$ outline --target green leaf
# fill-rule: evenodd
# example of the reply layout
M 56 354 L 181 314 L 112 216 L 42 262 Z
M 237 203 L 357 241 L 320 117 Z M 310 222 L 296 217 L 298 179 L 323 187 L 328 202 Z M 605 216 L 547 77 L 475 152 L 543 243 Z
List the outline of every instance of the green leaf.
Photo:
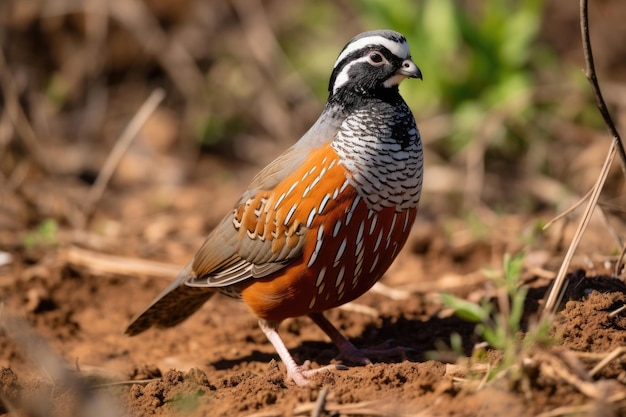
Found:
M 489 312 L 487 308 L 478 305 L 450 294 L 441 294 L 442 301 L 446 306 L 455 310 L 455 314 L 460 318 L 464 320 L 476 323 L 481 323 L 489 319 Z

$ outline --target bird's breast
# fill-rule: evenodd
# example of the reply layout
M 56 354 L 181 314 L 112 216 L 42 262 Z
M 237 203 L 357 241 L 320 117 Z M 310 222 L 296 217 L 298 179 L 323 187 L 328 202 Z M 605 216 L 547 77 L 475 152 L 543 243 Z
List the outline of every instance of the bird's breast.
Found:
M 338 155 L 342 165 L 346 168 L 351 184 L 365 201 L 369 208 L 376 210 L 392 207 L 399 211 L 418 206 L 423 178 L 423 156 L 420 135 L 410 110 L 404 105 L 390 115 L 384 112 L 372 112 L 366 109 L 354 113 L 344 121 L 331 145 Z
M 289 222 L 298 222 L 304 225 L 302 255 L 284 268 L 269 276 L 244 282 L 240 291 L 244 300 L 257 316 L 270 320 L 277 320 L 329 309 L 350 301 L 364 293 L 383 275 L 406 241 L 416 213 L 416 207 L 401 208 L 395 207 L 373 208 L 352 184 L 351 174 L 340 161 L 338 154 L 329 145 L 312 153 L 306 163 L 277 188 L 267 203 L 279 213 L 276 218 L 287 220 L 286 229 L 290 227 Z

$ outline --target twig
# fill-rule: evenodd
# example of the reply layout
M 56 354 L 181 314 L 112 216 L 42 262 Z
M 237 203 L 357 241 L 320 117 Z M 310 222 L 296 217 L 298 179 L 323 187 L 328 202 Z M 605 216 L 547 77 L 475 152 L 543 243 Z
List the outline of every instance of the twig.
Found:
M 584 56 L 585 54 L 586 68 L 585 75 L 590 83 L 596 100 L 596 104 L 611 135 L 617 147 L 621 162 L 622 172 L 626 179 L 626 152 L 622 141 L 608 110 L 598 83 L 595 68 L 590 38 L 589 31 L 588 4 L 588 0 L 580 0 L 580 19 Z
M 615 276 L 620 276 L 623 269 L 624 269 L 626 256 L 626 244 L 625 242 L 622 249 L 615 266 L 615 273 L 614 271 Z
M 319 392 L 317 402 L 316 400 L 315 406 L 311 413 L 311 417 L 320 417 L 324 411 L 325 407 L 326 401 L 329 391 L 328 387 L 323 387 L 321 391 Z
M 436 292 L 436 293 L 455 290 L 463 287 L 479 285 L 485 282 L 487 279 L 482 271 L 474 271 L 464 275 L 452 273 L 448 273 L 441 276 L 434 282 L 425 281 L 403 286 L 402 289 L 412 294 L 426 294 Z
M 612 361 L 617 358 L 625 354 L 626 352 L 626 347 L 618 347 L 610 353 L 593 368 L 589 372 L 588 376 L 592 377 L 595 375 Z
M 93 213 L 94 207 L 102 195 L 109 181 L 120 161 L 141 128 L 148 118 L 154 111 L 166 95 L 162 89 L 156 89 L 152 93 L 140 108 L 117 141 L 88 194 L 83 207 L 83 212 L 88 224 Z
M 615 157 L 616 151 L 615 141 L 613 141 L 608 155 L 602 168 L 601 174 L 596 183 L 589 201 L 577 230 L 571 242 L 553 285 L 549 293 L 542 315 L 542 319 L 547 319 L 552 316 L 555 312 L 562 289 L 563 284 L 570 264 L 574 254 L 589 223 L 608 174 L 610 167 Z
M 571 369 L 571 367 L 564 358 L 557 357 L 552 354 L 543 355 L 540 362 L 540 371 L 542 375 L 560 380 L 570 385 L 589 398 L 596 400 L 607 400 L 605 393 L 599 386 L 590 381 L 581 379 L 581 376 L 577 373 L 575 369 Z M 587 374 L 582 376 L 586 378 Z
M 254 114 L 255 118 L 269 132 L 284 141 L 288 141 L 289 145 L 293 139 L 291 133 L 294 129 L 294 122 L 291 112 L 284 104 L 284 100 L 279 91 L 280 86 L 288 78 L 293 85 L 290 91 L 298 91 L 301 98 L 309 98 L 311 102 L 315 102 L 315 95 L 312 90 L 295 69 L 282 48 L 272 28 L 263 2 L 259 0 L 236 0 L 230 2 L 239 19 L 243 37 L 248 46 L 241 58 L 253 65 L 247 65 L 247 71 L 258 72 L 258 77 L 267 81 L 268 86 L 275 87 L 266 89 L 263 95 L 264 103 L 263 108 L 270 109 Z
M 196 99 L 202 90 L 204 78 L 192 56 L 181 43 L 167 35 L 156 18 L 150 11 L 149 7 L 144 1 L 134 0 L 115 0 L 110 2 L 109 9 L 112 18 L 120 22 L 136 39 L 139 44 L 148 52 L 154 55 L 179 91 L 190 101 Z
M 64 261 L 71 266 L 88 269 L 91 273 L 102 275 L 135 276 L 147 276 L 170 279 L 180 271 L 180 266 L 158 262 L 139 259 L 127 258 L 99 253 L 94 252 L 76 247 L 69 247 L 63 254 Z
M 9 69 L 4 54 L 0 48 L 0 90 L 4 99 L 4 104 L 6 107 L 6 114 L 34 160 L 45 172 L 50 172 L 52 168 L 49 158 L 45 157 L 44 152 L 39 143 L 38 137 L 30 123 L 26 114 L 19 101 L 19 95 L 18 84 Z
M 372 317 L 372 318 L 377 319 L 380 315 L 378 310 L 374 308 L 364 305 L 360 303 L 353 302 L 349 302 L 338 307 L 340 309 L 344 311 L 352 312 L 361 314 Z
M 382 416 L 389 415 L 389 412 L 385 412 L 383 408 L 385 404 L 381 401 L 362 401 L 364 402 L 343 404 L 331 403 L 327 403 L 326 408 L 327 412 L 332 413 L 346 415 Z M 309 414 L 315 407 L 316 403 L 310 403 L 305 403 L 297 405 L 292 411 L 293 415 Z M 397 415 L 402 415 L 399 412 Z
M 610 313 L 609 312 L 608 317 L 614 317 L 626 310 L 626 304 L 625 304 L 620 307 L 614 310 Z
M 573 255 L 588 224 L 594 209 L 616 153 L 619 153 L 622 164 L 622 170 L 626 179 L 626 154 L 620 137 L 605 103 L 597 79 L 589 34 L 588 9 L 587 0 L 580 0 L 580 14 L 582 41 L 586 65 L 585 74 L 590 84 L 595 97 L 597 106 L 613 138 L 610 149 L 599 177 L 597 181 L 578 229 L 570 245 L 553 286 L 549 293 L 541 318 L 546 319 L 554 314 L 557 300 Z
M 581 415 L 587 415 L 594 410 L 594 404 L 583 404 L 585 405 L 565 406 L 561 406 L 547 412 L 540 413 L 535 417 L 560 417 L 570 415 L 576 416 Z
M 283 412 L 279 410 L 266 410 L 268 411 L 263 411 L 254 413 L 252 414 L 246 415 L 246 417 L 280 417 L 285 416 Z
M 593 192 L 593 187 L 577 202 L 564 211 L 553 218 L 549 221 L 543 226 L 542 230 L 546 230 L 553 224 L 559 220 L 563 218 L 572 212 L 585 202 Z
M 117 386 L 136 385 L 146 385 L 152 382 L 161 380 L 161 378 L 149 378 L 151 379 L 132 380 L 118 381 L 100 384 L 97 384 L 90 386 L 90 389 L 101 389 L 113 387 Z
M 374 293 L 377 293 L 384 296 L 396 301 L 408 299 L 411 294 L 409 291 L 395 289 L 388 286 L 380 282 L 376 282 L 370 291 Z

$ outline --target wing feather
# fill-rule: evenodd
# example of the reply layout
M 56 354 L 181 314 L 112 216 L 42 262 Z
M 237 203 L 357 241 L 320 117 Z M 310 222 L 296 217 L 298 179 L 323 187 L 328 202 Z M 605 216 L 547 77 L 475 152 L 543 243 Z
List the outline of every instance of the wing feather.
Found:
M 245 194 L 249 198 L 240 200 L 231 213 L 225 217 L 209 236 L 196 255 L 192 263 L 192 267 L 195 277 L 186 283 L 191 286 L 224 287 L 252 278 L 262 278 L 277 272 L 302 255 L 308 229 L 299 219 L 307 219 L 308 215 L 302 196 L 307 183 L 300 181 L 306 171 L 303 157 L 311 155 L 310 150 L 302 146 L 294 146 L 278 158 L 257 176 Z M 328 145 L 324 151 L 329 153 L 329 157 L 337 157 Z M 286 171 L 291 175 L 285 176 Z

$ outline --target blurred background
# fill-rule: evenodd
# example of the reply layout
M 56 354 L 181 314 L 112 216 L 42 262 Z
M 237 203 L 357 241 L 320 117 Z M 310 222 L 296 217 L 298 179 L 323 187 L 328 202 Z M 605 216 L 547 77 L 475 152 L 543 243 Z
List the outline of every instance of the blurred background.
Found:
M 611 142 L 584 74 L 577 0 L 364 0 L 360 1 L 208 0 L 0 0 L 0 313 L 20 316 L 81 372 L 115 373 L 117 380 L 153 378 L 161 369 L 203 367 L 219 387 L 229 386 L 236 372 L 264 373 L 274 352 L 244 305 L 222 297 L 176 329 L 129 338 L 120 334 L 125 324 L 165 286 L 188 261 L 259 170 L 297 140 L 317 118 L 324 106 L 332 64 L 347 41 L 362 31 L 389 27 L 405 34 L 425 80 L 406 80 L 400 88 L 418 123 L 424 143 L 425 175 L 420 211 L 407 244 L 381 282 L 403 297 L 370 292 L 358 300 L 360 313 L 335 310 L 328 315 L 358 345 L 374 345 L 389 337 L 414 348 L 413 361 L 457 332 L 471 345 L 475 325 L 448 320 L 451 311 L 442 310 L 439 294 L 446 291 L 480 304 L 497 293 L 484 268 L 503 269 L 503 254 L 524 251 L 524 273 L 518 284 L 545 289 L 552 281 L 581 217 L 582 207 L 544 231 L 546 222 L 582 198 L 596 181 Z M 626 1 L 593 0 L 589 3 L 591 34 L 600 86 L 619 130 L 626 131 Z M 577 277 L 613 274 L 626 234 L 626 182 L 616 161 L 570 270 L 585 268 Z M 591 312 L 606 313 L 608 302 L 561 321 L 574 329 L 574 350 L 609 351 L 608 347 L 588 348 L 595 342 L 624 346 L 623 326 L 589 318 L 602 329 L 594 333 L 579 333 Z M 327 364 L 324 334 L 307 320 L 295 319 L 286 322 L 282 336 L 299 362 L 317 357 L 318 363 Z M 11 342 L 0 328 L 0 368 L 9 366 L 28 383 L 24 354 L 41 357 L 37 341 Z M 452 381 L 432 386 L 433 370 L 423 366 L 418 389 L 408 390 L 396 375 L 389 384 L 423 397 L 432 405 L 453 404 L 460 409 L 472 401 L 433 401 L 430 393 L 449 393 Z M 247 391 L 258 379 L 214 403 L 241 410 L 248 401 L 277 401 L 275 391 Z M 136 405 L 137 415 L 156 415 L 165 398 L 162 391 L 142 401 L 136 384 L 120 397 Z M 559 405 L 583 404 L 560 388 L 547 388 L 540 373 L 529 385 Z M 347 402 L 370 394 L 348 377 Z M 60 403 L 66 388 L 55 384 L 50 402 Z M 483 391 L 510 408 L 510 396 Z M 0 388 L 15 385 L 6 373 L 0 373 Z M 286 404 L 301 403 L 303 396 L 294 392 Z M 379 377 L 364 376 L 380 391 Z M 525 401 L 530 401 L 525 382 L 519 384 Z M 622 362 L 614 373 L 623 380 Z
M 163 238 L 188 239 L 191 248 L 231 205 L 254 173 L 298 139 L 319 115 L 327 95 L 327 84 L 333 63 L 342 46 L 356 33 L 377 28 L 392 28 L 408 36 L 414 60 L 424 73 L 424 81 L 405 81 L 400 90 L 416 116 L 425 143 L 426 171 L 421 223 L 443 222 L 442 228 L 459 226 L 448 219 L 459 219 L 476 237 L 491 235 L 507 213 L 534 218 L 528 238 L 550 217 L 579 199 L 594 184 L 610 142 L 584 76 L 578 19 L 578 3 L 567 0 L 420 0 L 307 1 L 249 0 L 5 0 L 0 3 L 0 226 L 0 245 L 17 248 L 63 230 L 87 230 L 115 238 L 136 233 L 149 242 L 163 242 Z M 592 39 L 600 81 L 613 115 L 622 130 L 626 106 L 626 4 L 621 0 L 590 1 Z M 86 204 L 88 192 L 122 133 L 152 92 L 162 88 L 166 97 L 146 121 L 98 200 Z M 624 218 L 624 181 L 616 165 L 600 203 L 609 217 Z M 155 252 L 143 249 L 135 255 L 155 257 Z M 619 247 L 618 241 L 609 238 L 609 247 Z M 109 249 L 122 254 L 129 248 Z

